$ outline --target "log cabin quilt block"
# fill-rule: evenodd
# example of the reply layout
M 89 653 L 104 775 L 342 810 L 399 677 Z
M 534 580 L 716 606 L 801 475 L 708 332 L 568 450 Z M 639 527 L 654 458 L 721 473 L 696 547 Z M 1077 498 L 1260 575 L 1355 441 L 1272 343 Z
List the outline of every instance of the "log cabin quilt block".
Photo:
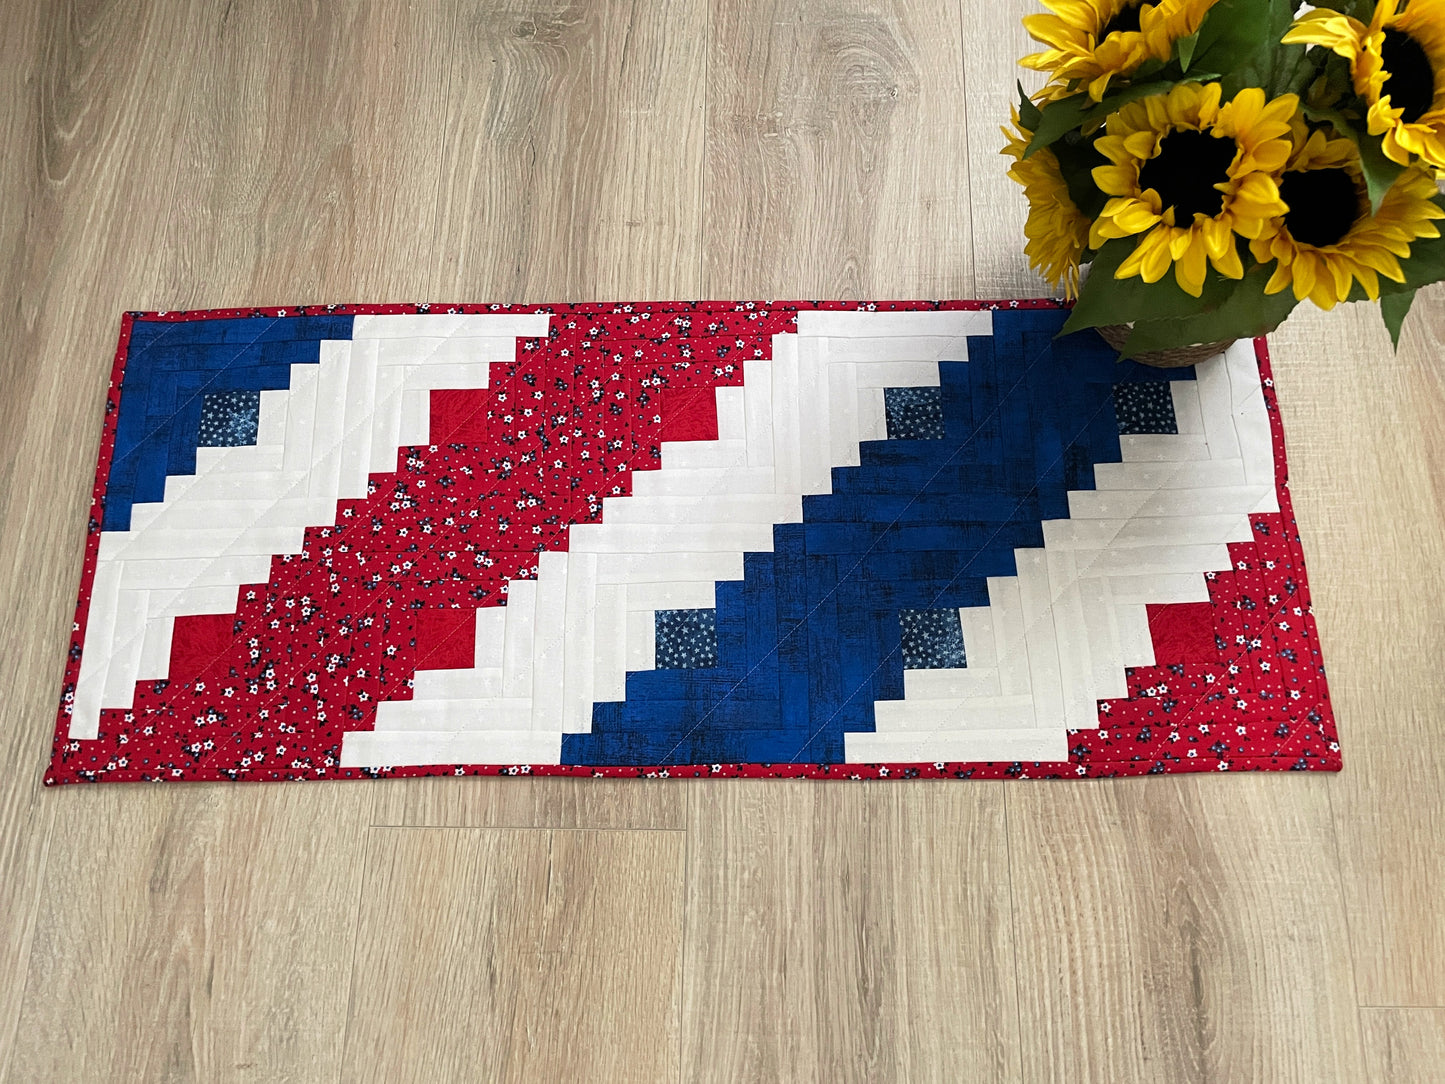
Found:
M 1288 485 L 1281 427 L 1264 342 L 1242 342 L 1190 370 L 1161 370 L 1119 360 L 1093 331 L 1060 337 L 1065 311 L 1051 301 L 338 306 L 125 315 L 106 410 L 79 596 L 47 782 L 318 779 L 479 773 L 584 775 L 1037 778 L 1235 770 L 1337 770 L 1340 759 Z

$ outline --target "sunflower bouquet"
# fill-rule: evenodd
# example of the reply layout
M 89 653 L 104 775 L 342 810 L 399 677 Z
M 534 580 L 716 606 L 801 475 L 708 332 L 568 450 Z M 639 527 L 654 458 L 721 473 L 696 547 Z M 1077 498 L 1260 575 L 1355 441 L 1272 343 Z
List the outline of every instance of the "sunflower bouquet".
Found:
M 1099 326 L 1129 356 L 1258 335 L 1274 329 L 1305 298 L 1324 309 L 1349 300 L 1375 300 L 1395 341 L 1417 288 L 1445 278 L 1445 242 L 1434 222 L 1445 215 L 1437 178 L 1445 172 L 1445 0 L 1322 0 L 1319 7 L 1274 0 L 1043 0 L 1049 12 L 1027 16 L 1023 26 L 1045 49 L 1020 61 L 1049 79 L 1031 98 L 1022 90 L 1005 151 L 1029 201 L 1025 251 L 1034 267 L 1075 302 L 1067 330 Z

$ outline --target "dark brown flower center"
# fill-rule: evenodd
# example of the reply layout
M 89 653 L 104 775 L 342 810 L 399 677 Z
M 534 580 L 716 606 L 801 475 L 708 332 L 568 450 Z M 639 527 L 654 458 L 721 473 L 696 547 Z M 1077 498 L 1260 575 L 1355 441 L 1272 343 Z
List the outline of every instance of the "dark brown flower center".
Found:
M 1430 109 L 1434 96 L 1434 71 L 1427 53 L 1418 41 L 1403 32 L 1393 29 L 1386 29 L 1381 50 L 1383 69 L 1387 74 L 1382 93 L 1388 95 L 1392 106 L 1403 110 L 1401 120 L 1412 124 Z
M 1114 15 L 1098 34 L 1098 40 L 1102 41 L 1112 33 L 1121 32 L 1139 32 L 1141 28 L 1140 23 L 1140 7 L 1143 0 L 1135 0 L 1123 7 Z
M 1285 216 L 1285 227 L 1295 241 L 1319 247 L 1336 244 L 1347 234 L 1360 215 L 1362 206 L 1354 178 L 1344 168 L 1286 172 L 1280 184 L 1281 197 L 1289 208 Z
M 1140 190 L 1154 189 L 1159 195 L 1163 209 L 1175 208 L 1175 225 L 1182 227 L 1190 225 L 1196 212 L 1212 218 L 1222 210 L 1223 194 L 1213 186 L 1227 180 L 1227 171 L 1235 156 L 1236 144 L 1232 139 L 1218 138 L 1199 131 L 1182 129 L 1172 131 L 1164 137 L 1155 156 L 1144 163 L 1139 174 Z

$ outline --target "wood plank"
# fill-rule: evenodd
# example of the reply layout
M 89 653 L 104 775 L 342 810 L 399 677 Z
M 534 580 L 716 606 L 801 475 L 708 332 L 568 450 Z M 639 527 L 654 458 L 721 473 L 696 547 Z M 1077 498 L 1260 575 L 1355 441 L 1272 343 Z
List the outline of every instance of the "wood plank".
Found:
M 687 783 L 670 780 L 567 778 L 466 777 L 387 780 L 377 785 L 372 824 L 383 826 L 516 827 L 682 830 L 686 827 Z
M 372 829 L 369 843 L 351 990 L 344 1079 L 381 1081 L 629 1079 L 656 1080 L 676 1077 L 685 842 L 681 833 L 449 829 Z
M 1274 339 L 1277 387 L 1290 446 L 1291 490 L 1309 564 L 1313 599 L 1334 705 L 1340 723 L 1345 770 L 1329 783 L 1361 1003 L 1369 1005 L 1445 1005 L 1445 915 L 1436 903 L 1445 889 L 1445 858 L 1436 842 L 1445 835 L 1445 798 L 1438 784 L 1445 766 L 1440 709 L 1445 700 L 1445 539 L 1445 372 L 1439 363 L 1445 331 L 1445 287 L 1436 286 L 1420 294 L 1396 355 L 1375 311 L 1354 305 L 1325 314 L 1303 305 Z
M 708 296 L 881 298 L 961 296 L 971 283 L 967 147 L 959 6 L 946 0 L 808 0 L 802 4 L 749 0 L 713 6 L 709 51 L 703 285 Z
M 1017 59 L 1040 48 L 1022 28 L 1021 16 L 1041 9 L 1027 0 L 1001 3 L 967 2 L 963 4 L 966 31 L 963 40 L 968 105 L 968 187 L 973 238 L 974 297 L 1013 298 L 1053 296 L 1054 292 L 1031 267 L 1023 251 L 1028 203 L 1020 186 L 1006 176 L 1012 160 L 1000 153 L 1005 141 L 1001 133 L 1018 101 L 1017 85 L 1021 83 L 1030 94 L 1044 83 L 1044 75 L 1018 67 Z
M 696 296 L 701 286 L 698 276 L 702 186 L 706 6 L 699 0 L 637 6 L 512 0 L 480 10 L 465 4 L 450 5 L 444 50 L 445 92 L 425 100 L 434 103 L 439 137 L 436 160 L 417 164 L 416 177 L 428 186 L 421 205 L 436 207 L 434 226 L 417 267 L 430 267 L 428 295 L 440 299 L 518 301 L 667 299 Z M 381 203 L 388 180 L 392 126 L 367 126 L 363 137 L 377 157 L 367 183 Z M 399 80 L 408 69 L 386 60 L 399 82 L 376 88 L 374 102 L 402 111 L 397 125 L 416 125 L 417 118 Z M 426 8 L 411 16 L 417 26 L 430 20 Z
M 817 1066 L 822 1055 L 816 1032 L 817 979 L 815 962 L 818 933 L 815 832 L 812 787 L 795 783 L 729 781 L 724 788 L 691 784 L 688 846 L 683 1001 L 682 1067 L 684 1079 L 804 1081 L 818 1079 Z
M 1365 1047 L 1367 1079 L 1395 1084 L 1433 1084 L 1440 1079 L 1445 1060 L 1445 1008 L 1381 1008 L 1365 1007 L 1360 1010 Z
M 346 785 L 259 785 L 221 787 L 78 786 L 47 795 L 57 808 L 10 1076 L 15 1081 L 196 1079 L 204 1080 L 333 1078 L 339 1065 L 360 878 L 367 796 Z
M 1316 777 L 1222 776 L 1011 787 L 1007 799 L 1024 1080 L 1135 1081 L 1276 1080 L 1351 1081 L 1363 1079 L 1346 922 L 1330 827 L 1326 780 Z
M 43 51 L 46 17 L 42 2 L 23 2 L 7 11 L 6 33 L 0 36 L 0 144 L 8 149 L 0 167 L 0 249 L 11 257 L 0 262 L 0 287 L 10 302 L 0 326 L 0 471 L 0 614 L 28 614 L 54 596 L 62 597 L 74 572 L 51 568 L 49 578 L 16 574 L 25 563 L 13 547 L 17 536 L 5 527 L 20 516 L 10 512 L 17 472 L 25 466 L 18 457 L 34 376 L 23 371 L 35 313 L 20 301 L 31 281 L 31 264 L 25 257 L 29 232 L 39 224 L 29 219 L 41 184 L 39 122 L 36 91 L 45 71 Z M 45 720 L 55 708 L 58 694 L 56 648 L 60 638 L 60 608 L 51 606 L 50 636 L 22 635 L 30 630 L 22 617 L 18 630 L 0 638 L 0 845 L 0 914 L 6 917 L 0 933 L 0 1081 L 7 1078 L 24 993 L 21 981 L 30 955 L 45 852 L 53 818 L 53 807 L 45 802 L 37 780 L 51 743 Z M 27 677 L 44 675 L 44 683 Z
M 691 795 L 683 1045 L 686 1080 L 1017 1079 L 1013 957 L 1008 919 L 1007 864 L 998 784 L 960 787 L 890 783 L 853 785 L 742 781 L 719 786 L 696 786 Z

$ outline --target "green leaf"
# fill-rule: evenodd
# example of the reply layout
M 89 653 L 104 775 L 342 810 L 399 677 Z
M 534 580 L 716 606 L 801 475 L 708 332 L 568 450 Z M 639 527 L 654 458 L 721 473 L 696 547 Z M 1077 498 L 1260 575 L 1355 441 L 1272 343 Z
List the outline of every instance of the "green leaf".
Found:
M 1229 99 L 1245 87 L 1273 88 L 1276 83 L 1276 66 L 1292 60 L 1293 56 L 1281 56 L 1280 40 L 1292 21 L 1294 7 L 1286 0 L 1218 0 L 1209 10 L 1200 26 L 1191 66 L 1196 65 L 1227 74 L 1222 79 L 1225 100 Z
M 1088 94 L 1080 94 L 1053 101 L 1044 106 L 1033 136 L 1025 149 L 1024 156 L 1028 157 L 1042 147 L 1050 146 L 1068 131 L 1079 128 L 1085 115 L 1094 104 Z
M 1285 93 L 1294 93 L 1303 99 L 1322 61 L 1317 64 L 1314 58 L 1309 57 L 1307 48 L 1302 45 L 1281 45 L 1276 46 L 1277 53 L 1274 58 L 1272 80 L 1267 88 L 1267 97 L 1273 98 Z
M 1415 290 L 1412 289 L 1382 296 L 1380 302 L 1381 314 L 1390 333 L 1393 345 L 1397 351 L 1403 323 L 1412 305 L 1415 295 Z
M 1332 53 L 1327 53 L 1323 71 L 1324 80 L 1323 96 L 1326 101 L 1336 103 L 1353 98 L 1353 82 L 1348 61 Z
M 1041 112 L 1037 106 L 1028 96 L 1020 81 L 1017 85 L 1019 96 L 1019 111 L 1020 122 L 1024 128 L 1031 132 L 1036 131 L 1040 122 Z
M 1138 99 L 1165 92 L 1176 84 L 1177 80 L 1163 80 L 1132 85 L 1116 93 L 1107 95 L 1096 105 L 1086 92 L 1050 103 L 1043 108 L 1040 122 L 1025 151 L 1026 158 L 1042 146 L 1050 146 L 1068 132 L 1089 123 L 1103 120 L 1126 104 Z
M 1076 132 L 1068 132 L 1049 148 L 1055 156 L 1073 202 L 1085 216 L 1092 220 L 1101 213 L 1108 199 L 1093 180 L 1092 171 L 1094 167 L 1107 164 L 1107 159 L 1095 149 L 1093 141 Z
M 1151 80 L 1166 68 L 1168 62 L 1155 58 L 1150 58 L 1133 71 L 1130 76 L 1131 81 Z
M 1256 266 L 1250 270 L 1215 310 L 1177 318 L 1137 321 L 1122 353 L 1124 357 L 1131 357 L 1143 352 L 1191 344 L 1253 337 L 1274 330 L 1295 307 L 1296 302 L 1290 290 L 1267 296 L 1263 291 L 1271 273 L 1266 267 Z
M 1296 93 L 1303 103 L 1310 98 L 1311 89 L 1325 72 L 1330 58 L 1334 56 L 1330 51 L 1318 48 L 1311 49 L 1303 45 L 1279 45 L 1280 55 L 1276 64 L 1275 82 L 1271 88 L 1275 95 L 1283 93 Z
M 1189 69 L 1199 41 L 1199 32 L 1197 31 L 1191 35 L 1178 39 L 1177 43 L 1179 59 L 1182 71 L 1187 73 Z
M 1061 333 L 1067 333 L 1085 328 L 1152 320 L 1189 317 L 1216 310 L 1237 286 L 1236 281 L 1225 278 L 1212 269 L 1207 273 L 1201 298 L 1194 298 L 1178 286 L 1172 273 L 1155 283 L 1147 284 L 1139 276 L 1117 280 L 1114 273 L 1135 248 L 1136 238 L 1125 238 L 1106 242 L 1095 257 L 1076 303 Z
M 1042 147 L 1049 146 L 1068 131 L 1079 127 L 1087 110 L 1093 105 L 1087 94 L 1078 94 L 1067 98 L 1058 99 L 1048 103 L 1042 108 L 1038 123 L 1033 129 L 1033 135 L 1024 151 L 1024 157 L 1029 157 Z
M 1378 211 L 1385 194 L 1406 168 L 1385 156 L 1380 137 L 1359 134 L 1352 131 L 1360 151 L 1361 167 L 1366 181 L 1373 211 Z
M 1313 6 L 1341 12 L 1354 17 L 1367 24 L 1370 22 L 1375 5 L 1374 0 L 1322 0 Z
M 1221 0 L 1211 7 L 1196 34 L 1197 40 L 1193 55 L 1216 70 L 1233 72 L 1255 59 L 1268 28 L 1270 5 L 1259 0 Z

